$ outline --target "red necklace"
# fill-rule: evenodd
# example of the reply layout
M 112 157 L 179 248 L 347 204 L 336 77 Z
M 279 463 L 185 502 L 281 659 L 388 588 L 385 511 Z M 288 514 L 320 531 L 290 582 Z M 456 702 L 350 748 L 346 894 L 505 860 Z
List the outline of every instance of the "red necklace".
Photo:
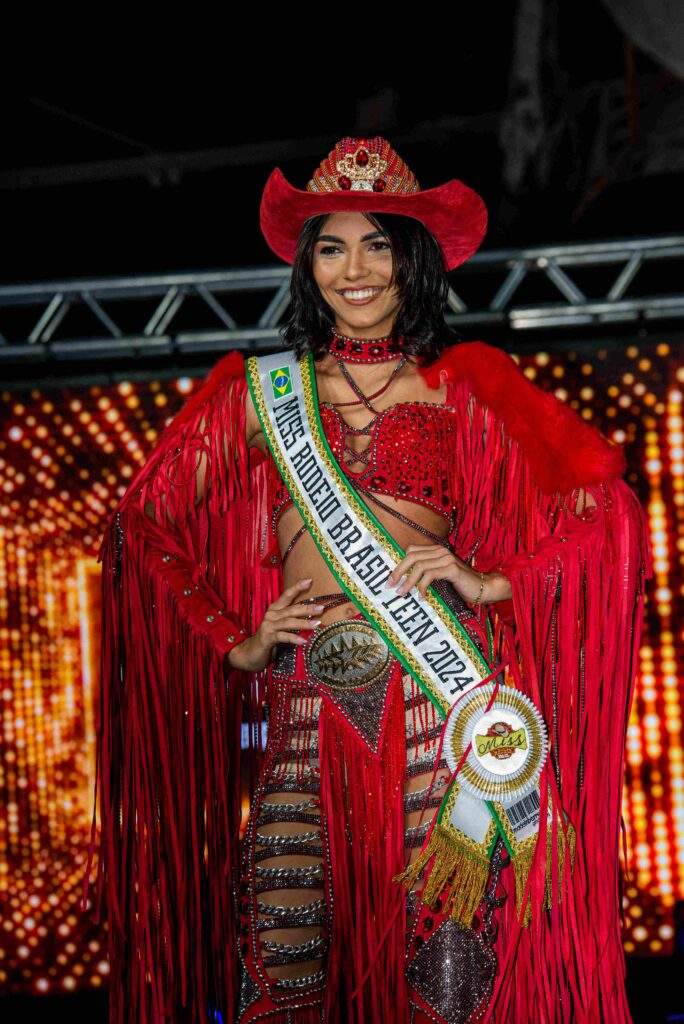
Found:
M 398 359 L 402 355 L 401 342 L 401 337 L 392 334 L 379 338 L 364 339 L 344 335 L 332 326 L 331 331 L 331 337 L 328 350 L 336 359 L 346 362 L 376 363 Z
M 381 338 L 364 339 L 344 335 L 333 326 L 328 350 L 336 359 L 342 374 L 353 391 L 359 397 L 355 400 L 345 402 L 327 403 L 338 408 L 358 405 L 362 403 L 377 416 L 377 412 L 369 402 L 385 392 L 406 363 L 406 357 L 402 351 L 400 341 L 402 336 L 388 335 Z M 389 377 L 381 387 L 370 395 L 364 395 L 345 367 L 347 362 L 364 363 L 376 363 L 390 361 L 397 361 Z M 361 432 L 367 432 L 368 425 Z

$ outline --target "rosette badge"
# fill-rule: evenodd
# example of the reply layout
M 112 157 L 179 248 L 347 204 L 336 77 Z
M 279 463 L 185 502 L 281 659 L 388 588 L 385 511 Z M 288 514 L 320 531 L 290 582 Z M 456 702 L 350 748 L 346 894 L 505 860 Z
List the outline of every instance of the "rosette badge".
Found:
M 444 740 L 445 755 L 452 771 L 456 769 L 468 745 L 469 752 L 458 774 L 458 780 L 464 790 L 479 799 L 510 805 L 531 792 L 536 786 L 548 752 L 548 743 L 545 723 L 534 703 L 524 694 L 511 687 L 500 687 L 495 701 L 489 706 L 496 686 L 492 683 L 472 690 L 461 698 L 448 723 Z

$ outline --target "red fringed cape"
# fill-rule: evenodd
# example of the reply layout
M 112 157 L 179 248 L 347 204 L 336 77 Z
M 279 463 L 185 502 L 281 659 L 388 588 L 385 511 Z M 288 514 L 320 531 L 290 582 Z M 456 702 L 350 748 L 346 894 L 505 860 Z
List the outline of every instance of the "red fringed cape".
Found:
M 237 940 L 231 891 L 238 872 L 241 777 L 252 787 L 262 759 L 259 741 L 266 673 L 246 674 L 228 667 L 224 653 L 257 627 L 282 587 L 281 569 L 269 563 L 267 462 L 245 446 L 245 362 L 233 351 L 217 362 L 204 384 L 170 423 L 108 522 L 102 544 L 102 652 L 94 815 L 84 894 L 90 890 L 91 855 L 98 849 L 95 901 L 98 921 L 106 903 L 109 933 L 110 1022 L 209 1021 L 208 1006 L 220 1007 L 225 1024 L 234 1020 L 237 1006 Z M 514 1024 L 629 1022 L 621 941 L 619 847 L 624 744 L 643 614 L 645 580 L 653 574 L 643 510 L 625 480 L 623 452 L 552 395 L 533 386 L 507 354 L 483 342 L 458 343 L 422 372 L 431 388 L 447 382 L 447 401 L 457 411 L 450 484 L 460 506 L 452 540 L 455 553 L 482 571 L 502 570 L 512 583 L 512 600 L 480 609 L 492 619 L 498 652 L 518 659 L 523 689 L 539 704 L 549 728 L 551 751 L 541 781 L 558 786 L 564 810 L 577 831 L 577 854 L 559 906 L 537 914 L 525 929 L 516 922 L 514 898 L 506 901 L 497 944 L 500 966 L 487 1019 Z M 543 898 L 544 864 L 540 855 L 532 871 L 531 906 Z M 247 723 L 249 744 L 241 751 L 242 722 Z M 596 502 L 582 513 L 587 494 Z

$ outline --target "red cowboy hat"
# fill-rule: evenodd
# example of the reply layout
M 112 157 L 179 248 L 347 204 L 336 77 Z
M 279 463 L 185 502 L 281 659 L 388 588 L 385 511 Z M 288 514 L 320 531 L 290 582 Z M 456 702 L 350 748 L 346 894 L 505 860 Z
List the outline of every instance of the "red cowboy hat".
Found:
M 304 191 L 291 186 L 278 166 L 272 171 L 265 185 L 260 204 L 260 226 L 270 248 L 289 265 L 293 263 L 299 236 L 304 222 L 314 215 L 351 210 L 376 213 L 389 212 L 413 217 L 421 221 L 435 237 L 442 251 L 446 270 L 451 270 L 463 263 L 479 248 L 485 234 L 487 223 L 487 210 L 481 196 L 456 178 L 432 189 L 421 190 L 413 173 L 384 138 L 376 136 L 372 138 L 346 137 L 339 141 L 315 171 Z

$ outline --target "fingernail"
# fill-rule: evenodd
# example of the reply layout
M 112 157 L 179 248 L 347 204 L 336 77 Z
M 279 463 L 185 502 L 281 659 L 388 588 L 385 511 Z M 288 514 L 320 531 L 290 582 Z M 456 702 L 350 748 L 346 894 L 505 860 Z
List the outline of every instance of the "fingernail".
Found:
M 298 638 L 300 637 L 296 638 L 295 643 L 302 645 L 306 644 L 307 641 L 306 638 Z
M 320 625 L 321 621 L 320 619 L 315 619 L 310 621 L 312 626 L 316 626 Z
M 312 582 L 312 578 L 305 578 L 307 579 L 302 579 L 300 582 L 301 585 L 308 584 Z
M 325 609 L 325 605 L 313 605 L 313 610 L 317 612 L 321 612 Z

